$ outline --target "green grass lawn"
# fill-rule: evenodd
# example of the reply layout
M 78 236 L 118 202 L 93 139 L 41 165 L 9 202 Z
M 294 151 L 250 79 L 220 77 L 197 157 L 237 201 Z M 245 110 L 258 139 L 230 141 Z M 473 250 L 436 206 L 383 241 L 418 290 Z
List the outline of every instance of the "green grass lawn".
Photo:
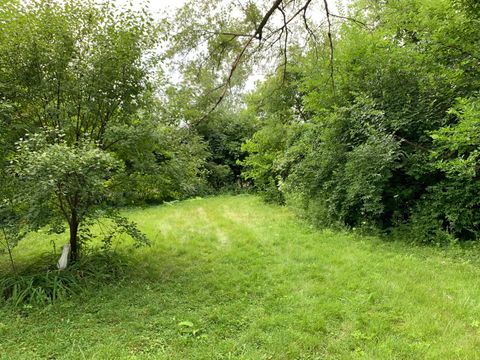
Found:
M 266 205 L 254 196 L 222 196 L 128 211 L 127 215 L 138 223 L 154 242 L 152 246 L 135 250 L 126 242 L 116 249 L 131 265 L 121 279 L 97 286 L 91 285 L 79 296 L 44 307 L 0 308 L 0 359 L 284 359 L 480 359 L 480 266 L 433 248 L 422 248 L 344 233 L 314 230 L 298 221 L 286 208 Z M 26 263 L 51 248 L 48 237 L 40 234 L 31 237 L 16 248 L 15 255 L 20 263 Z M 0 261 L 5 268 L 8 258 L 3 254 Z

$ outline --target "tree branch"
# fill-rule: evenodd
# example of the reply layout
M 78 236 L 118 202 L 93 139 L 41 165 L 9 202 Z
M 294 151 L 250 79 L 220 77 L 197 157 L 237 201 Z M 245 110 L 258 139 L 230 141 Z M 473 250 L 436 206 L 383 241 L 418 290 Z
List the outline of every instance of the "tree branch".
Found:
M 216 109 L 226 96 L 227 92 L 235 71 L 247 50 L 250 45 L 254 39 L 262 40 L 263 30 L 266 25 L 268 21 L 276 10 L 278 9 L 282 2 L 282 0 L 275 0 L 275 1 L 271 8 L 267 12 L 253 34 L 250 36 L 235 59 L 232 65 L 226 80 L 223 85 L 223 89 L 221 94 L 211 109 L 199 119 L 198 123 L 202 121 L 207 117 Z
M 365 23 L 354 18 L 346 16 L 339 15 L 337 14 L 330 13 L 328 14 L 332 17 L 341 19 L 350 21 L 357 24 L 362 26 L 363 27 L 368 28 L 368 25 Z
M 332 32 L 332 25 L 330 16 L 331 16 L 330 12 L 329 11 L 328 4 L 327 0 L 323 0 L 325 9 L 328 27 L 327 36 L 328 36 L 330 51 L 330 75 L 332 86 L 332 90 L 334 95 L 335 94 L 335 90 L 334 71 L 334 50 Z

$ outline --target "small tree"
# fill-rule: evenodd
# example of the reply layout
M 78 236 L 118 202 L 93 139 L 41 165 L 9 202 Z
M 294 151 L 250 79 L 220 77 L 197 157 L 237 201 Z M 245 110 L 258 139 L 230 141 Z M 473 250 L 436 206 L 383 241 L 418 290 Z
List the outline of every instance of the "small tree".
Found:
M 121 163 L 114 158 L 111 154 L 89 143 L 83 143 L 72 146 L 68 144 L 63 133 L 55 131 L 49 131 L 26 136 L 17 143 L 17 150 L 12 167 L 14 174 L 20 182 L 24 200 L 28 205 L 27 218 L 31 228 L 35 229 L 48 224 L 59 224 L 61 219 L 65 220 L 68 224 L 70 233 L 71 261 L 78 259 L 81 243 L 79 234 L 81 225 L 106 214 L 98 210 L 104 209 L 106 204 L 113 193 L 110 189 L 114 175 L 122 171 Z M 146 243 L 146 238 L 131 224 L 116 214 L 111 217 L 120 228 L 128 233 L 136 240 Z
M 4 172 L 0 172 L 0 186 L 1 190 L 0 195 L 0 251 L 4 250 L 8 255 L 10 260 L 12 271 L 16 271 L 15 265 L 12 253 L 12 249 L 17 245 L 19 241 L 25 237 L 26 233 L 26 225 L 24 217 L 25 209 L 23 206 L 21 199 L 17 192 L 18 179 L 8 175 Z

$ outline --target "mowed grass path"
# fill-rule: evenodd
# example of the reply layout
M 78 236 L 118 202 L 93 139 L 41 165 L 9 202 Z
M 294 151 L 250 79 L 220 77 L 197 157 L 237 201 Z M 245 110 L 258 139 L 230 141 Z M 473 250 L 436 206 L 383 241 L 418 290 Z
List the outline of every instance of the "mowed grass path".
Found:
M 131 210 L 126 213 L 154 240 L 154 246 L 133 251 L 128 243 L 116 249 L 130 256 L 132 268 L 123 280 L 87 291 L 79 297 L 42 308 L 18 310 L 0 309 L 0 359 L 9 359 L 320 359 L 480 359 L 480 266 L 448 256 L 433 248 L 420 248 L 342 233 L 314 230 L 298 221 L 286 208 L 266 205 L 254 196 L 222 196 L 142 209 Z M 34 245 L 26 242 L 16 249 L 17 257 L 30 253 Z

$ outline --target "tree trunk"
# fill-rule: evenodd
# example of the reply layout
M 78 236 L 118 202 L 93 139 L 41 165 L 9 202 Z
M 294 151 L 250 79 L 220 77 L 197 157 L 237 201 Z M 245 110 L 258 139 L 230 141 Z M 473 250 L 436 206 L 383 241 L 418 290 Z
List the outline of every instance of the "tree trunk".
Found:
M 79 247 L 78 240 L 78 230 L 79 224 L 78 219 L 76 213 L 73 213 L 72 216 L 70 223 L 69 221 L 70 235 L 70 260 L 73 264 L 78 258 Z
M 13 259 L 12 250 L 10 246 L 9 240 L 7 234 L 7 233 L 3 227 L 2 230 L 5 242 L 6 248 L 7 249 L 11 265 L 12 270 L 15 274 L 16 273 L 16 269 L 15 264 Z

